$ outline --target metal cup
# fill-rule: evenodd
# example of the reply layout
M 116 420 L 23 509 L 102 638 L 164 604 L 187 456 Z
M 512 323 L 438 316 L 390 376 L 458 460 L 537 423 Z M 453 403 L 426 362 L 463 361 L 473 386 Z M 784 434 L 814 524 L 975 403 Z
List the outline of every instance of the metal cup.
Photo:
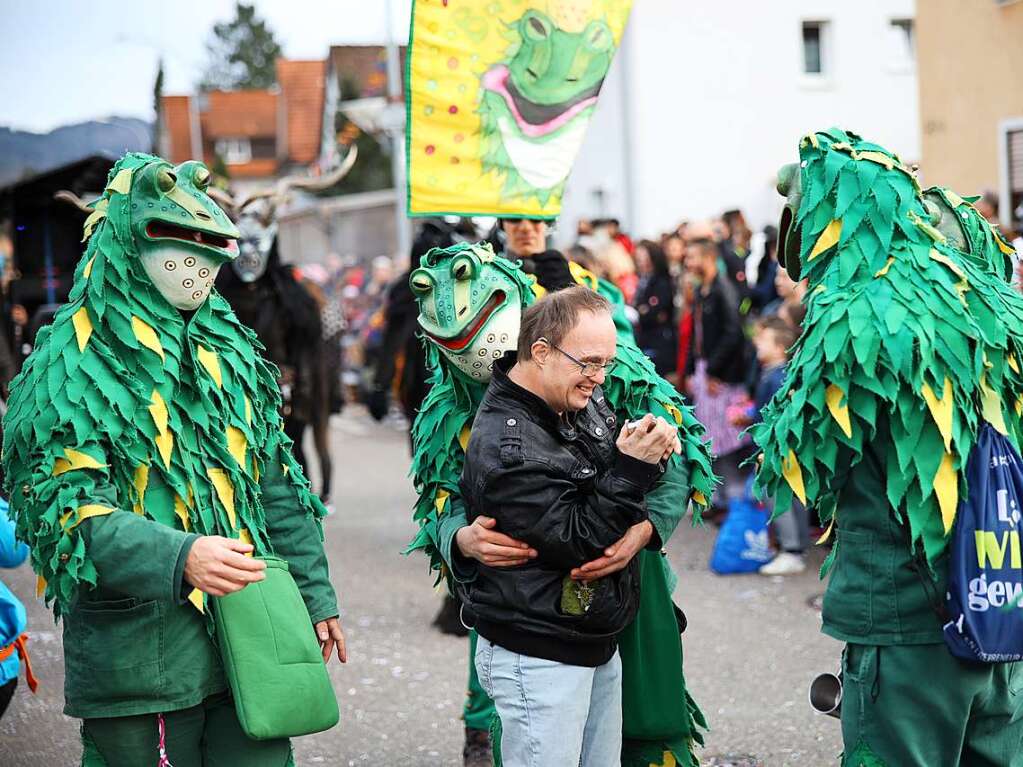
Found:
M 840 719 L 841 704 L 843 692 L 843 685 L 841 676 L 830 673 L 822 673 L 812 680 L 809 690 L 809 703 L 816 713 L 832 716 Z

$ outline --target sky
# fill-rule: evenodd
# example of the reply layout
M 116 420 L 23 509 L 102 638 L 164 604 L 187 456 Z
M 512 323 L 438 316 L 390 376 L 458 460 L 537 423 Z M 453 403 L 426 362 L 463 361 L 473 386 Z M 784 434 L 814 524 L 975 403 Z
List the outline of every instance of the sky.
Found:
M 164 95 L 192 93 L 206 63 L 206 44 L 215 22 L 234 18 L 235 0 L 0 0 L 0 126 L 43 133 L 61 125 L 114 116 L 153 119 L 153 87 L 159 58 L 164 59 Z M 288 59 L 324 59 L 331 44 L 379 44 L 387 37 L 386 0 L 253 0 L 258 14 L 269 24 Z M 401 43 L 407 41 L 411 0 L 392 0 L 392 36 Z

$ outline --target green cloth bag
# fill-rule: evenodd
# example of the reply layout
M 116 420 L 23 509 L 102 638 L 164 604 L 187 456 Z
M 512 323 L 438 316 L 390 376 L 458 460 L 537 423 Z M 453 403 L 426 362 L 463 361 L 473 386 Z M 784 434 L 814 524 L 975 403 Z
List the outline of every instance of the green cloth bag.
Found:
M 250 738 L 262 740 L 299 736 L 331 729 L 339 720 L 339 708 L 307 609 L 284 560 L 264 556 L 266 579 L 228 595 L 211 599 L 218 642 L 241 727 Z

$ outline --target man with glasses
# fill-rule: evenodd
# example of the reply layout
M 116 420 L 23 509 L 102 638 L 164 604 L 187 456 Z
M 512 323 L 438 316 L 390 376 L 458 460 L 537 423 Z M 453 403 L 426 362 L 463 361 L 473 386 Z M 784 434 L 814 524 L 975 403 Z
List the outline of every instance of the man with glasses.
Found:
M 621 666 L 616 637 L 634 617 L 639 603 L 639 573 L 635 561 L 593 580 L 574 580 L 571 573 L 602 556 L 631 529 L 650 526 L 644 498 L 663 472 L 663 462 L 681 448 L 675 427 L 651 415 L 620 428 L 600 389 L 616 356 L 617 336 L 609 302 L 591 289 L 574 287 L 552 294 L 523 313 L 516 358 L 500 359 L 473 425 L 460 486 L 470 522 L 484 515 L 496 521 L 496 528 L 528 548 L 527 565 L 514 568 L 480 562 L 475 578 L 459 584 L 460 594 L 480 636 L 474 661 L 485 691 L 494 699 L 503 728 L 502 757 L 505 767 L 582 764 L 590 767 L 620 765 L 622 738 Z

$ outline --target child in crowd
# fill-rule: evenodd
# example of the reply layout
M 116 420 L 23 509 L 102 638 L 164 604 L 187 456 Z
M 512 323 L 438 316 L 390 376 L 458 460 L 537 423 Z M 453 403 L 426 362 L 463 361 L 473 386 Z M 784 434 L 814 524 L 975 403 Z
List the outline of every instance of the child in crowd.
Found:
M 761 372 L 755 388 L 754 404 L 746 413 L 732 417 L 734 425 L 748 425 L 759 420 L 761 412 L 782 385 L 785 377 L 788 351 L 798 338 L 798 326 L 789 322 L 782 316 L 769 316 L 758 322 L 753 340 Z M 795 500 L 792 508 L 772 521 L 771 526 L 779 547 L 779 552 L 773 560 L 760 568 L 759 572 L 764 575 L 788 575 L 802 573 L 805 569 L 804 553 L 809 544 L 809 526 L 807 509 Z

